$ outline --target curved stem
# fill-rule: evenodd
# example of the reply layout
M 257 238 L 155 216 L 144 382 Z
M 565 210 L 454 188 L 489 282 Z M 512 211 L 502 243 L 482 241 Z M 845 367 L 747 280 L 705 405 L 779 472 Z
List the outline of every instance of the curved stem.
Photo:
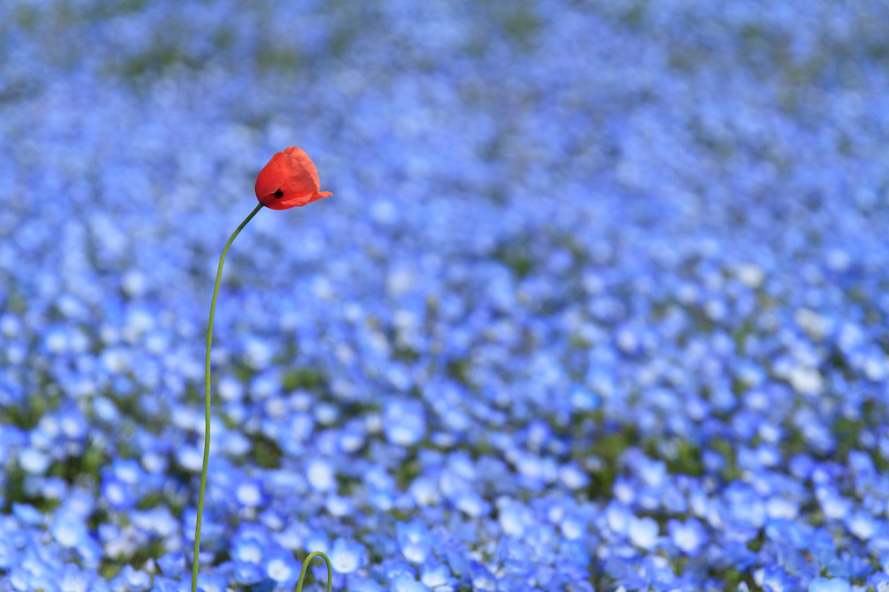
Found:
M 218 266 L 214 290 L 211 303 L 207 336 L 205 367 L 205 432 L 203 457 L 195 533 L 192 581 L 191 592 L 196 592 L 199 561 L 200 538 L 204 499 L 207 477 L 207 469 L 209 457 L 211 408 L 210 381 L 211 374 L 210 359 L 215 308 L 220 285 L 224 261 L 228 250 L 235 238 L 251 219 L 256 215 L 263 206 L 261 202 L 237 228 L 226 243 L 221 255 Z
M 330 562 L 326 555 L 323 552 L 317 551 L 308 555 L 303 564 L 297 585 L 297 588 L 296 592 L 302 592 L 302 589 L 305 575 L 312 559 L 316 556 L 322 557 L 326 563 L 328 576 L 327 579 L 327 592 L 331 592 L 332 578 L 332 571 Z

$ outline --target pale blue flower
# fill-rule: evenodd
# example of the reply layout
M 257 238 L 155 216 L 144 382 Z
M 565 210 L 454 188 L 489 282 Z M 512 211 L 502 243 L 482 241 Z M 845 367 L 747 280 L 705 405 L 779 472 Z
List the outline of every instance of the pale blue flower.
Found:
M 366 549 L 361 543 L 338 538 L 332 544 L 328 557 L 334 570 L 340 573 L 349 574 L 353 572 L 364 563 L 366 554 Z
M 836 578 L 829 579 L 829 578 L 818 577 L 812 580 L 809 585 L 808 590 L 810 592 L 850 592 L 851 589 L 850 584 L 847 580 L 843 580 Z

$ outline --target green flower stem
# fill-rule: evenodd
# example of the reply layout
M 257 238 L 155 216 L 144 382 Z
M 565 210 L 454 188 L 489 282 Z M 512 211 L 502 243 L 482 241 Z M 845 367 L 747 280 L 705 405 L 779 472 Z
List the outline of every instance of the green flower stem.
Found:
M 215 285 L 211 303 L 207 338 L 205 368 L 205 432 L 203 458 L 195 533 L 192 581 L 191 592 L 197 592 L 197 579 L 199 564 L 199 556 L 200 538 L 204 499 L 207 477 L 207 467 L 209 458 L 210 440 L 211 401 L 210 381 L 211 375 L 210 359 L 215 308 L 220 285 L 224 261 L 229 247 L 240 232 L 259 211 L 264 206 L 260 203 L 237 228 L 228 240 L 223 250 L 219 261 Z
M 331 592 L 332 578 L 332 571 L 330 562 L 326 555 L 319 550 L 308 555 L 303 564 L 297 585 L 297 589 L 296 592 L 302 592 L 302 589 L 305 575 L 311 561 L 316 556 L 320 556 L 326 562 L 327 568 L 327 592 Z

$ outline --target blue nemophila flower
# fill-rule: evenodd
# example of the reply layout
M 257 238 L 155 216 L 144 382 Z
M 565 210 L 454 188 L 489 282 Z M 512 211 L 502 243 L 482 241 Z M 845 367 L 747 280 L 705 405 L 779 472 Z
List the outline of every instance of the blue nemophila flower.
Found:
M 50 531 L 55 539 L 62 547 L 69 548 L 74 548 L 83 543 L 88 539 L 89 535 L 87 526 L 80 516 L 70 513 L 65 513 L 61 512 L 56 514 L 50 527 Z
M 173 579 L 158 575 L 153 578 L 153 586 L 149 592 L 180 592 L 190 589 L 190 583 L 187 581 L 180 583 Z
M 364 564 L 366 559 L 366 548 L 359 542 L 338 538 L 332 544 L 328 557 L 334 570 L 343 574 L 349 574 L 353 572 Z
M 819 577 L 812 580 L 809 585 L 808 590 L 810 592 L 851 592 L 851 587 L 849 581 L 836 578 L 827 578 Z
M 589 573 L 588 566 L 590 565 L 591 557 L 584 545 L 578 541 L 563 541 L 559 546 L 559 552 L 555 561 L 556 571 L 560 577 L 573 581 L 585 579 L 589 577 Z
M 878 520 L 871 514 L 863 510 L 860 510 L 851 515 L 844 516 L 845 522 L 847 527 L 852 534 L 861 540 L 866 541 L 873 537 L 879 532 L 886 532 L 887 525 L 885 521 Z
M 487 567 L 476 561 L 474 561 L 470 564 L 469 571 L 470 580 L 474 589 L 489 592 L 494 592 L 497 588 L 497 578 Z
M 510 537 L 505 536 L 500 538 L 498 543 L 496 556 L 498 561 L 502 566 L 506 573 L 517 576 L 526 577 L 531 574 L 535 567 L 528 549 L 521 541 Z
M 550 518 L 556 520 L 561 534 L 568 541 L 584 540 L 589 532 L 587 522 L 592 516 L 586 512 L 587 508 L 579 508 L 575 511 L 569 511 L 562 514 L 561 509 L 557 505 L 553 510 L 562 515 L 556 515 L 551 511 Z
M 60 500 L 64 498 L 68 488 L 68 485 L 64 479 L 56 477 L 45 477 L 40 480 L 40 490 L 45 498 L 53 500 Z
M 416 581 L 413 577 L 405 573 L 401 573 L 393 577 L 391 581 L 392 590 L 396 592 L 428 592 L 429 588 L 420 582 Z
M 816 497 L 819 501 L 823 512 L 826 518 L 836 520 L 840 520 L 845 519 L 853 506 L 852 501 L 845 498 L 835 489 L 830 486 L 822 486 L 816 488 Z
M 88 434 L 89 426 L 87 420 L 78 408 L 73 406 L 69 406 L 61 410 L 58 417 L 59 428 L 61 433 L 68 439 L 78 441 L 82 439 Z
M 433 592 L 453 592 L 456 588 L 458 584 L 458 580 L 451 575 L 451 571 L 446 564 L 427 563 L 421 568 L 420 577 L 420 582 Z
M 327 553 L 330 547 L 328 534 L 324 530 L 317 529 L 310 529 L 305 538 L 305 548 Z
M 499 514 L 498 521 L 505 534 L 520 538 L 525 534 L 526 528 L 534 522 L 532 511 L 520 502 L 509 498 L 498 499 L 498 506 Z
M 649 556 L 644 559 L 639 572 L 648 584 L 648 586 L 657 590 L 672 590 L 676 584 L 676 579 L 675 575 L 670 568 L 668 563 L 662 557 L 653 557 Z
M 287 495 L 301 495 L 308 491 L 308 485 L 306 479 L 302 474 L 289 470 L 279 469 L 266 472 L 265 477 L 266 490 L 270 495 L 279 499 Z
M 402 553 L 407 560 L 413 563 L 420 564 L 425 562 L 431 551 L 431 545 L 430 534 L 427 525 L 423 522 L 419 520 L 414 520 L 409 523 L 399 523 L 396 525 L 397 529 L 397 539 Z
M 836 557 L 831 559 L 827 566 L 827 575 L 843 578 L 857 579 L 862 578 L 868 575 L 872 572 L 872 567 L 869 563 L 859 556 L 853 555 L 847 551 L 843 551 Z
M 352 515 L 354 514 L 355 508 L 354 503 L 350 497 L 335 495 L 329 495 L 326 500 L 324 507 L 329 514 L 336 517 L 342 517 Z
M 166 506 L 158 506 L 144 511 L 131 511 L 130 518 L 133 525 L 145 532 L 164 538 L 170 537 L 178 532 L 181 526 L 176 518 Z
M 72 564 L 66 564 L 62 570 L 59 580 L 59 588 L 61 592 L 87 592 L 91 590 L 107 590 L 109 586 L 102 581 L 97 573 L 88 569 L 84 569 Z
M 112 587 L 116 584 L 128 592 L 140 592 L 150 589 L 151 577 L 143 571 L 134 569 L 131 565 L 125 565 L 119 574 L 117 575 L 112 583 Z
M 766 590 L 771 590 L 775 592 L 786 590 L 799 589 L 799 584 L 798 579 L 787 573 L 787 572 L 781 565 L 772 565 L 762 570 L 757 570 L 754 575 L 756 582 Z
M 465 488 L 464 490 L 457 492 L 452 496 L 452 500 L 456 508 L 471 517 L 476 518 L 483 515 L 487 515 L 490 511 L 491 505 L 484 501 L 482 497 L 474 491 Z
M 45 473 L 51 464 L 51 458 L 48 454 L 33 447 L 28 447 L 20 450 L 18 454 L 18 463 L 27 473 L 41 475 Z
M 437 505 L 440 501 L 440 492 L 437 486 L 436 480 L 431 477 L 421 476 L 413 481 L 409 488 L 409 492 L 418 506 L 422 506 Z
M 320 491 L 329 491 L 336 489 L 336 472 L 334 466 L 330 461 L 322 459 L 316 459 L 309 462 L 306 466 L 306 478 L 313 489 Z
M 288 550 L 283 550 L 280 549 L 269 552 L 265 561 L 265 565 L 266 575 L 273 580 L 280 586 L 287 588 L 294 586 L 298 579 L 301 566 L 295 559 L 292 553 Z
M 383 561 L 381 565 L 377 568 L 378 572 L 387 578 L 392 579 L 401 574 L 407 574 L 416 580 L 417 570 L 411 564 L 399 558 L 392 557 Z
M 354 574 L 350 574 L 346 577 L 348 589 L 357 592 L 383 592 L 383 587 L 375 580 Z
M 157 565 L 165 576 L 175 579 L 181 576 L 184 572 L 186 566 L 185 555 L 181 552 L 176 551 L 166 553 L 157 560 Z
M 811 552 L 815 560 L 821 567 L 825 567 L 835 558 L 837 550 L 834 539 L 829 530 L 822 527 L 815 530 L 810 537 L 807 547 Z
M 102 497 L 113 510 L 124 511 L 134 508 L 136 501 L 133 491 L 133 485 L 113 476 L 108 475 L 102 479 Z
M 384 412 L 384 428 L 388 440 L 394 444 L 402 446 L 412 446 L 416 444 L 424 437 L 426 430 L 425 412 L 422 405 L 418 401 L 404 400 L 392 400 L 387 403 Z
M 648 584 L 633 566 L 630 562 L 622 558 L 612 556 L 604 560 L 603 565 L 605 571 L 616 584 L 624 587 L 628 590 L 639 590 L 647 588 Z
M 8 570 L 14 565 L 16 565 L 19 550 L 17 545 L 14 545 L 12 541 L 4 538 L 5 539 L 0 539 L 0 569 Z
M 889 588 L 889 574 L 885 572 L 877 572 L 868 576 L 867 580 L 868 584 L 874 586 L 875 592 L 886 592 Z
M 693 557 L 697 555 L 700 548 L 708 542 L 709 536 L 700 521 L 694 518 L 690 518 L 684 522 L 680 522 L 676 520 L 670 520 L 667 525 L 671 541 L 674 545 L 684 553 Z
M 231 555 L 234 559 L 240 562 L 259 564 L 263 563 L 268 552 L 266 546 L 262 541 L 251 538 L 239 537 L 235 539 Z
M 241 585 L 252 586 L 260 584 L 266 576 L 265 571 L 258 563 L 237 560 L 235 563 L 233 576 L 235 581 Z
M 255 508 L 261 505 L 264 500 L 264 494 L 261 483 L 254 479 L 248 479 L 242 481 L 235 486 L 235 498 L 239 504 L 246 508 Z
M 657 522 L 653 519 L 648 517 L 638 518 L 631 516 L 627 528 L 627 536 L 633 544 L 644 549 L 652 549 L 658 544 L 658 527 Z
M 345 453 L 349 454 L 358 452 L 366 443 L 367 435 L 367 430 L 363 421 L 354 420 L 347 423 L 344 429 L 340 432 L 339 443 L 340 449 Z
M 566 590 L 569 592 L 596 592 L 593 584 L 588 581 L 577 581 L 573 582 L 569 582 L 566 586 Z
M 225 455 L 231 457 L 242 457 L 248 454 L 251 450 L 253 446 L 252 442 L 244 435 L 237 431 L 226 431 L 221 443 Z
M 14 516 L 23 524 L 31 526 L 41 525 L 44 521 L 44 516 L 32 505 L 14 502 L 12 505 L 12 511 Z
M 766 534 L 768 538 L 777 542 L 787 543 L 795 549 L 806 550 L 812 548 L 812 544 L 815 531 L 813 527 L 807 524 L 801 524 L 792 520 L 779 518 L 768 521 L 766 525 Z
M 206 592 L 225 592 L 226 588 L 226 583 L 228 579 L 227 575 L 223 574 L 219 574 L 215 575 L 202 573 L 198 575 L 197 582 L 197 589 Z M 187 587 L 180 585 L 180 589 L 188 590 L 191 582 L 187 575 L 188 581 Z

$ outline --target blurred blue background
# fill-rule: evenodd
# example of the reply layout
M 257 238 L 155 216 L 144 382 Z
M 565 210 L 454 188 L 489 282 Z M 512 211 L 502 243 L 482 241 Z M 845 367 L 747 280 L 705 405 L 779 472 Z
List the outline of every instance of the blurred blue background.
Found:
M 205 591 L 291 589 L 306 552 L 326 550 L 334 564 L 336 588 L 355 591 L 546 590 L 858 590 L 889 585 L 889 356 L 889 46 L 887 1 L 360 1 L 3 0 L 0 20 L 0 590 L 175 590 L 188 585 L 203 428 L 203 346 L 214 272 L 224 241 L 253 207 L 255 175 L 274 153 L 295 144 L 313 157 L 328 198 L 299 209 L 260 212 L 235 242 L 227 261 L 215 324 L 213 442 L 200 585 Z

